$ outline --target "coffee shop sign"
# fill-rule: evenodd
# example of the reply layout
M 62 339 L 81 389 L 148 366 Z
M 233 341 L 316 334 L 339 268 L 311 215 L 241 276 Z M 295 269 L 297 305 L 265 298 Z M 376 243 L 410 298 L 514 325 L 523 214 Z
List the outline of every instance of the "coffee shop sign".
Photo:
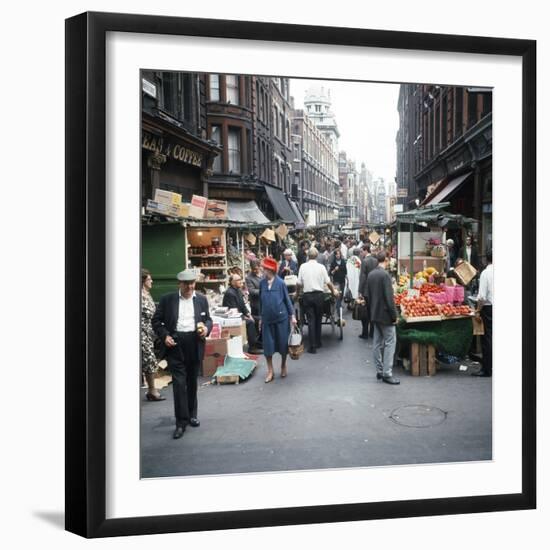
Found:
M 202 167 L 202 155 L 187 148 L 181 145 L 167 142 L 161 137 L 156 136 L 143 132 L 142 143 L 142 147 L 147 150 L 155 152 L 166 156 L 166 157 L 199 167 Z

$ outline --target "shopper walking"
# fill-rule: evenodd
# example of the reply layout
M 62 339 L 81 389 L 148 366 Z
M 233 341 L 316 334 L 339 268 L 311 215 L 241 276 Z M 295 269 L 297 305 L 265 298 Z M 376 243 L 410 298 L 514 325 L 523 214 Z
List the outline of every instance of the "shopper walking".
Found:
M 146 381 L 148 390 L 145 396 L 148 401 L 164 401 L 165 399 L 155 387 L 154 381 L 156 372 L 158 371 L 158 364 L 154 349 L 154 344 L 155 336 L 152 325 L 152 319 L 156 309 L 154 301 L 150 293 L 153 284 L 153 280 L 150 272 L 143 268 L 141 271 L 142 289 L 141 304 L 141 361 L 142 373 Z
M 158 307 L 152 319 L 152 325 L 155 332 L 161 340 L 161 356 L 167 358 L 169 369 L 172 375 L 176 428 L 172 435 L 175 440 L 183 437 L 187 424 L 197 428 L 200 424 L 197 415 L 198 406 L 197 397 L 197 379 L 204 354 L 204 339 L 211 332 L 212 324 L 207 300 L 204 295 L 195 292 L 196 272 L 190 268 L 177 274 L 179 290 L 161 297 Z
M 371 254 L 371 244 L 365 244 L 362 246 L 363 256 L 359 280 L 358 294 L 366 301 L 367 289 L 367 280 L 369 275 L 374 269 L 378 267 L 379 263 L 375 256 Z M 374 328 L 368 316 L 360 320 L 363 328 L 358 338 L 367 339 L 370 337 L 373 338 L 374 332 Z M 368 307 L 366 312 L 369 312 Z
M 328 275 L 326 268 L 322 264 L 317 261 L 318 253 L 317 249 L 312 247 L 308 252 L 308 261 L 300 267 L 298 278 L 298 284 L 303 290 L 303 296 L 302 300 L 308 324 L 308 341 L 309 347 L 308 352 L 315 354 L 317 348 L 322 347 L 321 338 L 321 328 L 324 305 L 324 289 L 326 285 L 336 297 L 338 294 Z
M 366 296 L 371 321 L 374 325 L 374 332 L 373 351 L 376 368 L 376 377 L 389 384 L 395 385 L 400 383 L 399 379 L 393 376 L 393 369 L 396 341 L 396 329 L 395 324 L 397 317 L 391 278 L 386 270 L 387 262 L 386 252 L 382 251 L 377 254 L 378 266 L 368 274 L 366 285 Z
M 269 383 L 274 379 L 273 364 L 273 355 L 277 353 L 281 354 L 281 378 L 287 377 L 287 365 L 288 343 L 290 331 L 290 325 L 294 326 L 296 322 L 293 305 L 290 299 L 287 288 L 284 282 L 277 274 L 277 262 L 272 258 L 267 257 L 261 262 L 265 275 L 260 284 L 260 298 L 261 326 L 263 337 L 263 348 L 268 370 L 265 382 Z

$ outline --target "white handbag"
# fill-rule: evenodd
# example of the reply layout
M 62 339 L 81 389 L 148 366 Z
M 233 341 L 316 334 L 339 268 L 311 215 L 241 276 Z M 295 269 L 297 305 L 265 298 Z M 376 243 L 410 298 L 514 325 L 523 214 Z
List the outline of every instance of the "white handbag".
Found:
M 284 277 L 284 282 L 286 286 L 296 286 L 298 281 L 298 277 L 295 275 L 288 275 Z

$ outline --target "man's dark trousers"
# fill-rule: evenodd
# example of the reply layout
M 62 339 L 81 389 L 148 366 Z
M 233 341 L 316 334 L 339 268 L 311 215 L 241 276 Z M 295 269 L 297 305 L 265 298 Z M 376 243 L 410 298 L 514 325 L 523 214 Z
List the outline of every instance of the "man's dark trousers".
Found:
M 172 379 L 176 425 L 184 427 L 189 424 L 190 418 L 197 418 L 197 397 L 198 377 L 200 364 L 198 359 L 197 336 L 196 332 L 176 332 L 177 337 L 176 340 L 177 344 L 174 348 L 170 348 L 167 355 L 169 369 L 172 375 Z
M 486 305 L 482 307 L 480 314 L 484 325 L 484 333 L 481 337 L 482 357 L 482 369 L 485 374 L 492 375 L 492 305 Z
M 314 349 L 321 346 L 321 334 L 322 318 L 324 307 L 324 297 L 323 292 L 319 291 L 304 293 L 303 298 L 303 303 L 308 325 L 308 334 L 309 348 Z

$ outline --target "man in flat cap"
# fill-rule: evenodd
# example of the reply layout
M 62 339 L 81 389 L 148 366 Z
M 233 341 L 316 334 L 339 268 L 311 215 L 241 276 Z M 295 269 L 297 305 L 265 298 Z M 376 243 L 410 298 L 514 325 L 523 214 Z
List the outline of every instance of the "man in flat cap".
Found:
M 166 357 L 172 376 L 176 425 L 173 438 L 178 439 L 183 436 L 186 426 L 198 427 L 200 423 L 197 417 L 197 379 L 204 354 L 204 340 L 213 328 L 206 296 L 195 292 L 196 271 L 191 269 L 187 269 L 177 274 L 179 291 L 162 296 L 152 320 L 153 329 L 161 341 L 161 358 Z

